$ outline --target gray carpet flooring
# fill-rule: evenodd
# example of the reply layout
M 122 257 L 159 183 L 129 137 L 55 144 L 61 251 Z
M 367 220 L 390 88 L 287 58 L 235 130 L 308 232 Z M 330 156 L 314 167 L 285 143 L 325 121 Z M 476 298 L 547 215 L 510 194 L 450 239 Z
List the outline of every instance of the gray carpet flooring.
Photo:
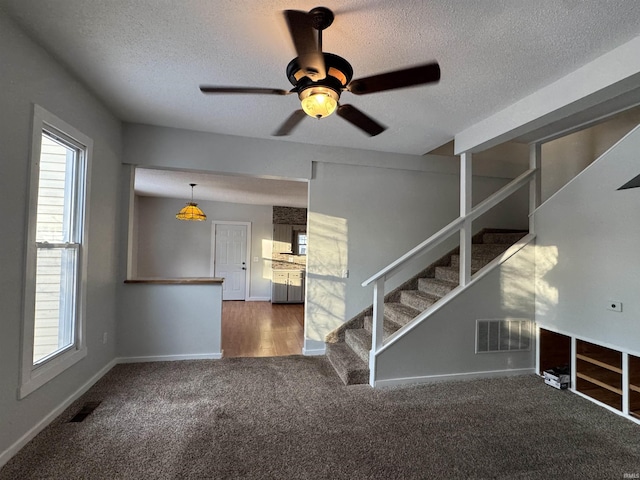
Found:
M 237 358 L 214 361 L 192 361 L 118 365 L 25 447 L 0 472 L 0 479 L 490 479 L 620 479 L 640 473 L 640 426 L 567 391 L 554 390 L 534 375 L 381 389 L 343 385 L 325 358 L 295 356 L 272 358 Z M 102 402 L 83 422 L 68 422 L 88 400 Z

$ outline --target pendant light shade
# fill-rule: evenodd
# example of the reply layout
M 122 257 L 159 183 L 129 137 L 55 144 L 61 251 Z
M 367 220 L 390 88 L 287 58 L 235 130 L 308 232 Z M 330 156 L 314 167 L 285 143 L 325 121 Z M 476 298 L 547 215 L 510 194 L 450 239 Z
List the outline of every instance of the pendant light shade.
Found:
M 207 219 L 206 215 L 197 205 L 197 203 L 193 202 L 193 187 L 197 185 L 192 183 L 190 185 L 192 190 L 191 197 L 191 201 L 187 202 L 186 206 L 181 209 L 177 215 L 176 213 L 176 218 L 180 220 L 197 221 L 203 221 Z

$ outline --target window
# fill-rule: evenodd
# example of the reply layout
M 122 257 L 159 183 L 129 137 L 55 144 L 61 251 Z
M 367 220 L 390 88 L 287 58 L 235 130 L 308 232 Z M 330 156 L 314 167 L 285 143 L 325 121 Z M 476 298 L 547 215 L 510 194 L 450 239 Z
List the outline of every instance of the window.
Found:
M 306 231 L 296 231 L 295 234 L 295 238 L 296 250 L 294 253 L 298 255 L 306 255 L 307 251 L 307 236 Z
M 28 243 L 27 247 L 23 345 L 21 397 L 27 395 L 87 355 L 84 337 L 84 310 L 86 266 L 86 225 L 87 217 L 85 205 L 91 140 L 37 105 L 34 110 L 34 123 L 31 156 L 31 166 Z

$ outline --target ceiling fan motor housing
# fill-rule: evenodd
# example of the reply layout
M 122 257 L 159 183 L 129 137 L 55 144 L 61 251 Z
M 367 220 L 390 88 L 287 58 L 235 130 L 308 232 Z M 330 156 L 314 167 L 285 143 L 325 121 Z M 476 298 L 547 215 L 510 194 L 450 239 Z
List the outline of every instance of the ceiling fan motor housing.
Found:
M 287 78 L 294 87 L 299 95 L 306 89 L 320 86 L 329 88 L 335 91 L 339 96 L 342 90 L 344 90 L 351 80 L 353 76 L 353 70 L 350 64 L 343 58 L 337 55 L 329 53 L 323 53 L 327 74 L 325 78 L 320 80 L 314 81 L 306 75 L 305 71 L 300 66 L 297 57 L 290 61 L 286 69 Z

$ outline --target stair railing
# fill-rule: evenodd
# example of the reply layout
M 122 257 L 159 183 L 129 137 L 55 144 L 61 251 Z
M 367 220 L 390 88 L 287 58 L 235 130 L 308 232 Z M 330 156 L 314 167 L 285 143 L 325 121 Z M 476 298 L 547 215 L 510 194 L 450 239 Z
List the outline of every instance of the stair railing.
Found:
M 529 185 L 529 233 L 534 233 L 533 218 L 532 214 L 539 204 L 540 194 L 540 144 L 531 144 L 529 169 L 473 208 L 471 208 L 471 154 L 465 153 L 461 154 L 460 197 L 460 207 L 461 215 L 446 226 L 362 283 L 363 288 L 373 284 L 372 346 L 369 363 L 370 373 L 370 384 L 374 387 L 375 377 L 376 358 L 384 346 L 384 312 L 385 282 L 406 267 L 408 262 L 416 257 L 432 250 L 456 232 L 460 232 L 460 287 L 465 287 L 471 279 L 471 225 L 474 220 L 502 202 L 525 185 Z

